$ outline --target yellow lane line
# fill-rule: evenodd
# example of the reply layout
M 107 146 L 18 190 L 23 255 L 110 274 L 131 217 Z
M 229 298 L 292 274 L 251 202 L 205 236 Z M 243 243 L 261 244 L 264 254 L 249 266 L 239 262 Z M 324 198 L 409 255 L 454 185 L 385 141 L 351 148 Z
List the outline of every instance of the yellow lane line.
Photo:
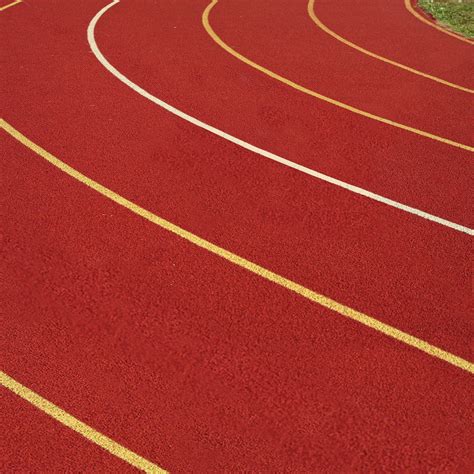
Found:
M 22 0 L 17 0 L 13 2 L 2 7 L 0 7 L 0 12 L 5 10 L 22 2 Z
M 474 363 L 443 350 L 427 342 L 380 321 L 368 315 L 353 309 L 275 273 L 263 267 L 214 244 L 160 217 L 132 202 L 81 173 L 52 155 L 38 145 L 34 143 L 5 121 L 0 118 L 0 127 L 17 140 L 50 163 L 70 176 L 118 204 L 147 220 L 197 246 L 261 277 L 293 292 L 313 302 L 396 340 L 468 372 L 474 375 Z
M 313 22 L 322 30 L 334 38 L 346 45 L 364 54 L 386 63 L 415 74 L 453 88 L 470 93 L 474 93 L 474 90 L 458 85 L 432 75 L 423 72 L 374 53 L 355 44 L 344 38 L 332 30 L 320 20 L 314 11 L 315 7 L 315 0 L 309 0 L 307 8 L 308 13 Z
M 419 129 L 402 124 L 357 108 L 326 96 L 307 88 L 288 79 L 256 63 L 234 50 L 221 39 L 214 31 L 209 22 L 209 16 L 211 11 L 219 0 L 212 0 L 203 12 L 202 19 L 203 26 L 212 39 L 227 52 L 241 61 L 272 78 L 297 90 L 311 96 L 331 104 L 359 115 L 415 134 L 455 147 L 469 151 L 474 153 L 474 147 L 464 144 L 456 142 L 447 138 L 441 137 Z
M 0 370 L 0 384 L 4 387 L 61 423 L 63 425 L 71 429 L 115 456 L 121 459 L 131 465 L 147 473 L 167 473 L 163 469 L 128 449 L 84 423 L 30 389 L 15 380 L 4 372 Z
M 412 5 L 410 0 L 404 0 L 404 4 L 407 10 L 414 16 L 419 20 L 428 25 L 463 42 L 467 42 L 468 44 L 473 45 L 473 42 L 459 35 L 452 32 L 447 29 L 440 26 L 438 24 L 428 20 L 415 10 Z

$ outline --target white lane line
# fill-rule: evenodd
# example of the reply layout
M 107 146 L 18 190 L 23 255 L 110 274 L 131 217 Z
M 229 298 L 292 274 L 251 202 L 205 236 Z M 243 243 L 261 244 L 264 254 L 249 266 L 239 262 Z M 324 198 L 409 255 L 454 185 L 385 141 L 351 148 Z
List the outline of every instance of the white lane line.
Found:
M 95 39 L 95 28 L 100 18 L 112 7 L 120 2 L 120 0 L 114 0 L 96 14 L 88 26 L 87 33 L 88 42 L 93 53 L 98 60 L 109 72 L 126 85 L 145 98 L 175 115 L 191 123 L 239 146 L 262 156 L 321 180 L 376 201 L 406 212 L 469 235 L 474 235 L 474 230 L 469 228 L 418 209 L 385 197 L 351 184 L 345 182 L 298 164 L 266 150 L 260 148 L 231 135 L 196 118 L 191 116 L 154 96 L 126 77 L 107 60 L 100 50 Z

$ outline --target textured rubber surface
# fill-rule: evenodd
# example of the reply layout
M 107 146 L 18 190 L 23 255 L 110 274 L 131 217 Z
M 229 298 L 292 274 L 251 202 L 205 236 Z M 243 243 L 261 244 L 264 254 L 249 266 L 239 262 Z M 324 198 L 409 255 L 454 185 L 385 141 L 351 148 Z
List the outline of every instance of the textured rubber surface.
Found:
M 96 429 L 170 471 L 262 470 L 267 471 L 416 470 L 467 471 L 473 466 L 468 448 L 472 376 L 337 315 L 181 241 L 81 186 L 2 133 L 2 198 L 5 278 L 2 283 L 7 318 L 1 342 L 5 371 Z M 105 3 L 99 0 L 76 3 L 35 1 L 10 9 L 4 20 L 9 50 L 2 115 L 25 135 L 92 178 L 179 225 L 283 275 L 472 361 L 472 319 L 469 314 L 471 243 L 469 237 L 372 202 L 267 161 L 188 124 L 143 99 L 106 72 L 89 51 L 85 34 L 89 21 Z M 114 65 L 159 97 L 250 142 L 359 183 L 472 225 L 469 206 L 470 154 L 366 121 L 292 91 L 236 61 L 211 41 L 199 21 L 207 2 L 133 2 L 115 6 L 98 27 L 97 40 Z M 304 2 L 284 4 L 295 27 L 279 31 L 289 50 L 279 55 L 258 40 L 264 32 L 254 20 L 276 29 L 283 2 L 261 2 L 259 12 L 248 2 L 225 2 L 215 10 L 214 27 L 229 41 L 301 78 L 325 59 L 317 79 L 329 87 L 328 68 L 337 65 L 335 51 L 307 45 L 300 52 L 298 36 L 319 35 L 306 14 Z M 432 107 L 410 78 L 391 83 L 409 109 L 401 111 L 381 94 L 369 97 L 379 113 L 404 114 L 415 122 L 452 131 L 463 112 L 455 90 L 439 91 L 436 116 L 445 114 L 449 98 L 452 112 L 439 121 L 421 112 Z M 16 401 L 18 426 L 26 422 L 64 449 L 90 450 L 90 468 L 113 471 L 123 464 L 73 434 L 61 436 L 42 427 L 54 426 L 20 401 Z M 49 456 L 29 451 L 28 465 L 39 470 L 63 470 L 65 461 L 58 450 Z M 364 69 L 366 82 L 379 80 L 381 66 L 372 60 Z M 22 466 L 11 447 L 22 442 L 10 435 L 9 466 Z M 351 100 L 364 100 L 363 91 L 349 88 Z M 339 80 L 330 93 L 346 94 Z M 285 62 L 293 54 L 301 65 Z M 235 21 L 245 8 L 245 22 Z
M 444 35 L 438 31 L 420 23 L 415 17 L 410 14 L 404 6 L 404 0 L 389 3 L 381 0 L 351 2 L 350 0 L 343 0 L 337 2 L 316 0 L 314 10 L 321 20 L 340 35 L 365 48 L 428 73 L 434 74 L 452 82 L 474 89 L 474 80 L 470 72 L 473 66 L 472 49 L 471 45 L 459 41 L 455 38 Z M 430 89 L 430 83 L 426 83 L 425 89 Z M 348 15 L 350 9 L 350 21 L 347 21 Z
M 7 391 L 2 391 L 1 404 L 2 408 L 2 437 L 0 463 L 3 472 L 67 472 L 136 472 L 125 463 L 120 461 L 103 450 L 86 441 L 42 412 Z

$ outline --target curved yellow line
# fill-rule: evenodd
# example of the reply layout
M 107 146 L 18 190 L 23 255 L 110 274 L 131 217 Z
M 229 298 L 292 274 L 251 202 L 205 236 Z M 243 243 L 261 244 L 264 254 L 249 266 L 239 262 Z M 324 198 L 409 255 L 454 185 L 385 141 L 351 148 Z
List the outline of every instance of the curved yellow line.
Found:
M 203 12 L 202 19 L 203 26 L 212 39 L 221 47 L 231 55 L 255 69 L 278 81 L 291 87 L 294 89 L 316 98 L 359 115 L 427 138 L 458 148 L 468 151 L 474 152 L 474 147 L 451 140 L 447 138 L 441 137 L 419 129 L 399 123 L 357 108 L 326 96 L 294 82 L 256 63 L 234 50 L 221 39 L 214 31 L 209 22 L 209 15 L 211 11 L 218 2 L 218 0 L 212 0 Z
M 459 35 L 452 32 L 446 28 L 444 28 L 433 22 L 425 18 L 414 9 L 412 5 L 410 0 L 404 0 L 404 4 L 407 10 L 414 16 L 419 20 L 428 25 L 438 30 L 459 40 L 467 43 L 473 46 L 473 42 Z
M 2 7 L 0 7 L 0 12 L 5 10 L 18 4 L 22 2 L 22 0 L 15 0 L 9 4 L 5 5 Z
M 73 178 L 114 202 L 167 231 L 207 251 L 224 259 L 233 264 L 299 295 L 319 305 L 387 336 L 468 372 L 474 375 L 474 363 L 434 346 L 427 342 L 387 324 L 359 311 L 353 309 L 301 285 L 206 240 L 166 220 L 143 208 L 86 176 L 57 158 L 30 140 L 4 120 L 0 118 L 0 128 L 4 129 L 7 133 L 51 164 Z
M 432 75 L 423 72 L 379 55 L 361 47 L 344 38 L 332 30 L 319 19 L 314 10 L 315 4 L 315 0 L 309 0 L 307 8 L 309 16 L 316 25 L 322 30 L 334 38 L 352 48 L 364 54 L 386 63 L 420 76 L 459 90 L 470 93 L 474 93 L 474 90 L 450 82 Z
M 151 474 L 163 474 L 167 472 L 156 465 L 128 449 L 84 423 L 30 389 L 20 383 L 2 371 L 0 371 L 0 386 L 2 386 L 31 404 L 63 425 L 81 435 L 91 442 L 138 469 Z

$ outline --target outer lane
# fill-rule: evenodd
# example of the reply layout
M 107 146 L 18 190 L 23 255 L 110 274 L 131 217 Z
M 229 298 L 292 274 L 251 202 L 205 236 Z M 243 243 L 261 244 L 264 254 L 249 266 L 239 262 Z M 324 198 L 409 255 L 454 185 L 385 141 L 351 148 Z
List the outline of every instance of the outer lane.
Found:
M 471 72 L 472 68 L 472 46 L 458 41 L 421 24 L 406 11 L 403 0 L 388 3 L 383 0 L 374 0 L 369 2 L 344 0 L 333 2 L 315 0 L 315 12 L 326 25 L 342 36 L 365 48 L 392 59 L 467 87 L 474 88 L 474 83 Z
M 273 2 L 263 0 L 257 4 L 253 2 L 236 2 L 216 3 L 212 9 L 210 22 L 217 35 L 234 50 L 261 66 L 301 86 L 369 113 L 472 147 L 473 139 L 467 116 L 473 116 L 465 103 L 471 98 L 465 92 L 446 87 L 374 59 L 348 47 L 314 26 L 306 11 L 306 0 L 298 0 L 289 4 L 281 0 Z M 406 130 L 406 135 L 414 134 Z M 465 60 L 469 59 L 466 53 Z

